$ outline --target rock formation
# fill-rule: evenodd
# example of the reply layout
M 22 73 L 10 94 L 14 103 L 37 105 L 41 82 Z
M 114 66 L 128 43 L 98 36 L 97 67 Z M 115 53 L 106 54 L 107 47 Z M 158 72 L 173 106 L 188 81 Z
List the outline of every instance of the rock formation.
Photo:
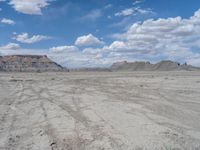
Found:
M 9 56 L 0 56 L 0 71 L 7 71 L 14 72 L 12 71 L 21 72 L 37 72 L 54 71 L 63 71 L 66 69 L 51 60 L 45 55 L 11 55 Z
M 149 62 L 142 62 L 144 61 L 138 62 L 128 62 L 126 61 L 114 63 L 111 67 L 111 70 L 114 71 L 171 71 L 186 70 L 191 71 L 200 70 L 200 68 L 189 65 L 185 64 L 187 63 L 181 65 L 180 63 L 175 62 L 167 60 L 166 61 L 162 61 L 158 63 L 154 64 L 152 64 Z

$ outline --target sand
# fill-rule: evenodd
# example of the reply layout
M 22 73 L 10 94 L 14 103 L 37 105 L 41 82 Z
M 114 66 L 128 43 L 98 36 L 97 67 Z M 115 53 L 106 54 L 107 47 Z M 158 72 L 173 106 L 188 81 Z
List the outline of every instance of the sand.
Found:
M 0 73 L 0 150 L 170 150 L 175 149 L 196 150 L 200 150 L 200 72 L 136 72 L 132 73 L 108 72 L 77 72 L 75 73 Z

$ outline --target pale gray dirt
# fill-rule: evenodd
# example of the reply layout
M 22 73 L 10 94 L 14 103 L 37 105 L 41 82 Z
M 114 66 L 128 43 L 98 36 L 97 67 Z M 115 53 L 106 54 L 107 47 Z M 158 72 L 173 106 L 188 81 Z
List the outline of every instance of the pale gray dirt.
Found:
M 76 73 L 0 73 L 0 150 L 170 150 L 174 149 L 179 150 L 200 150 L 200 72 L 136 72 L 132 73 L 86 72 L 78 72 Z

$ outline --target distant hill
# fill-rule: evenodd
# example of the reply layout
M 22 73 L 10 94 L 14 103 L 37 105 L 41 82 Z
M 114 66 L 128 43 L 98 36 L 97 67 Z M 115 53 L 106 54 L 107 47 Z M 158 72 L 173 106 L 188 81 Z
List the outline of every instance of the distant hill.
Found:
M 0 71 L 8 71 L 15 72 L 13 71 L 20 72 L 37 72 L 54 71 L 62 71 L 66 70 L 66 69 L 51 60 L 45 55 L 12 55 L 8 56 L 0 56 Z
M 57 71 L 69 71 L 69 70 L 63 67 L 50 59 L 45 55 L 10 55 L 8 56 L 0 56 L 0 71 L 11 72 L 38 72 Z M 128 62 L 126 61 L 113 63 L 113 65 L 109 68 L 87 68 L 71 69 L 70 71 L 121 71 L 176 71 L 180 70 L 195 71 L 199 70 L 200 72 L 200 68 L 185 64 L 182 64 L 167 60 L 154 64 L 149 63 L 151 62 L 136 61 L 138 62 Z
M 111 68 L 112 71 L 176 71 L 181 70 L 194 71 L 199 70 L 200 72 L 200 68 L 189 65 L 185 64 L 187 63 L 181 65 L 180 63 L 175 62 L 167 60 L 166 61 L 162 61 L 158 63 L 154 64 L 152 64 L 149 62 L 142 62 L 144 61 L 138 62 L 129 62 L 125 61 L 121 62 L 117 62 L 112 65 Z

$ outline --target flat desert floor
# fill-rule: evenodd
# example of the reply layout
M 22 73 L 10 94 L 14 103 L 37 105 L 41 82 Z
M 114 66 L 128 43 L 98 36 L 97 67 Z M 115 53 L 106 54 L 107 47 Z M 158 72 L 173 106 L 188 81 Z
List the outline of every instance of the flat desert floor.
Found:
M 130 73 L 108 72 L 75 72 L 73 73 L 0 73 L 0 150 L 180 150 L 200 150 L 200 72 L 134 72 Z

